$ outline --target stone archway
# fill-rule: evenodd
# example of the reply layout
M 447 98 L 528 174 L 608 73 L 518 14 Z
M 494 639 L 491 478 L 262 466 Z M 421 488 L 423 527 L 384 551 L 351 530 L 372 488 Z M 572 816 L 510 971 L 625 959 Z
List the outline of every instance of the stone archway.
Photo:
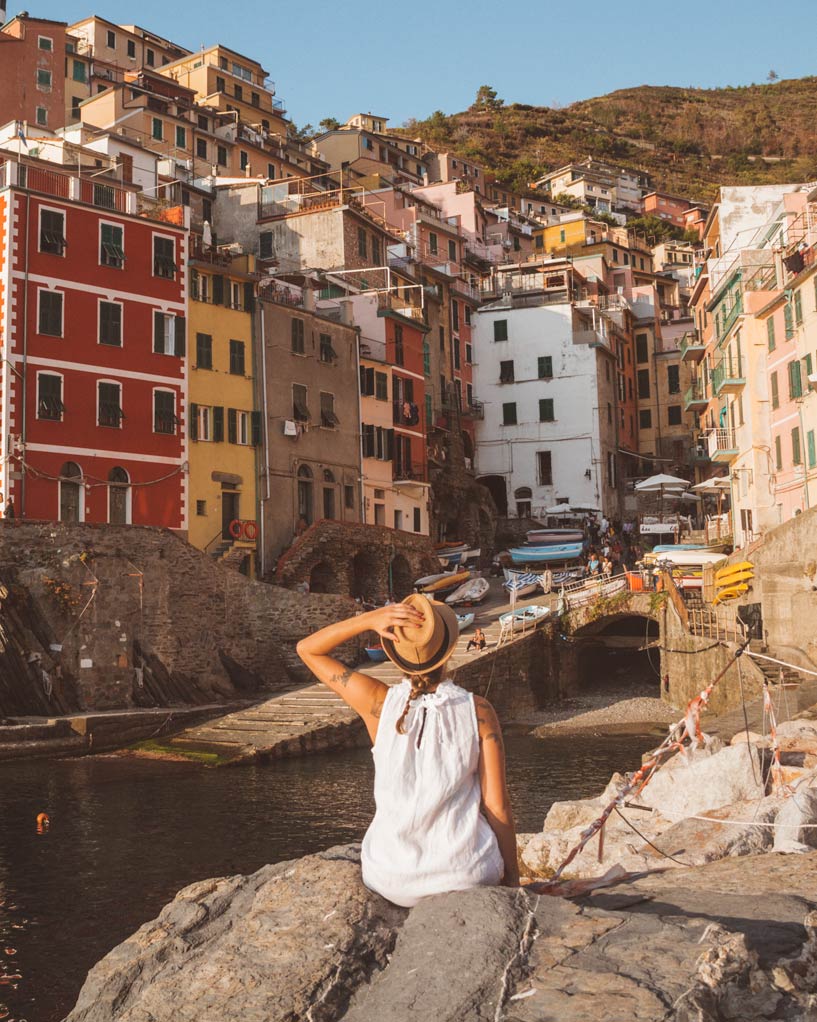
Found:
M 480 477 L 477 482 L 488 490 L 496 507 L 499 517 L 507 517 L 508 511 L 508 499 L 506 482 L 504 476 L 492 475 Z
M 325 561 L 320 561 L 313 566 L 310 572 L 309 581 L 310 592 L 326 594 L 337 592 L 337 576 L 335 570 L 332 565 Z
M 380 577 L 382 573 L 382 565 L 375 552 L 371 550 L 360 550 L 352 559 L 350 571 L 350 596 L 369 602 L 374 602 L 382 592 L 384 588 L 380 583 Z
M 573 632 L 572 637 L 577 653 L 577 681 L 581 689 L 593 689 L 599 692 L 611 689 L 625 689 L 635 694 L 655 696 L 660 687 L 660 651 L 655 644 L 660 640 L 660 623 L 654 616 L 623 609 L 602 616 Z
M 394 556 L 390 563 L 391 587 L 392 596 L 396 600 L 401 600 L 412 592 L 414 579 L 413 578 L 411 568 L 406 558 L 399 554 Z

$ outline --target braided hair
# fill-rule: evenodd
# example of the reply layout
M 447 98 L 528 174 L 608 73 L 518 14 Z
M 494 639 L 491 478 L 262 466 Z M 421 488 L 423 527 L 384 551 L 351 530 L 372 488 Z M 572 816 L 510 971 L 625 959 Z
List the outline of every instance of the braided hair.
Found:
M 413 701 L 439 683 L 442 679 L 444 664 L 425 674 L 418 674 L 410 675 L 411 689 L 403 711 L 396 724 L 396 731 L 400 734 L 406 734 L 405 721 Z

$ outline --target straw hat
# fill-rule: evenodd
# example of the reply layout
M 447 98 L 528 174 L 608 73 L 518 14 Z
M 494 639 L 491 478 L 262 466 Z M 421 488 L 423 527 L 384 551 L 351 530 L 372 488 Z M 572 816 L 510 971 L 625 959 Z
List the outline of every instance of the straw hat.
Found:
M 415 593 L 408 596 L 403 601 L 424 616 L 421 625 L 396 626 L 392 629 L 397 637 L 396 641 L 383 638 L 382 647 L 388 658 L 396 665 L 410 674 L 422 674 L 429 673 L 443 664 L 455 650 L 459 633 L 457 617 L 453 609 L 443 603 L 431 600 L 424 595 Z

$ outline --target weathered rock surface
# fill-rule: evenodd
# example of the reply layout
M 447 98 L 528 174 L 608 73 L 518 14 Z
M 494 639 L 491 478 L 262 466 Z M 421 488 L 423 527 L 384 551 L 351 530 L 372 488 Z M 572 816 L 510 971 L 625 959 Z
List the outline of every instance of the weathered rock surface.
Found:
M 653 873 L 634 882 L 574 900 L 538 895 L 532 890 L 485 888 L 426 899 L 410 911 L 396 908 L 362 887 L 355 847 L 346 847 L 261 869 L 255 875 L 206 881 L 185 889 L 162 912 L 93 968 L 68 1022 L 446 1022 L 660 1022 L 714 1022 L 777 1019 L 805 1022 L 817 1013 L 817 853 L 730 858 L 701 868 Z

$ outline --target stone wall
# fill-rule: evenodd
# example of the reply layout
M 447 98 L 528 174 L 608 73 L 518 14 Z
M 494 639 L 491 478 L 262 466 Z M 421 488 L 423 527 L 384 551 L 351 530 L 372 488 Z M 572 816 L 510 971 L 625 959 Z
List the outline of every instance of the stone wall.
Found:
M 399 599 L 410 593 L 414 579 L 442 570 L 429 537 L 387 528 L 379 525 L 322 520 L 307 529 L 280 558 L 275 579 L 281 585 L 293 587 L 308 581 L 312 592 L 347 594 L 374 602 L 381 602 L 391 597 Z
M 467 542 L 471 549 L 481 549 L 481 564 L 490 565 L 495 544 L 496 510 L 493 500 L 487 488 L 475 480 L 473 473 L 466 468 L 463 434 L 456 424 L 435 443 L 442 459 L 441 463 L 430 462 L 429 469 L 432 520 L 440 535 Z
M 349 615 L 355 608 L 350 600 L 336 596 L 306 596 L 250 580 L 221 566 L 170 531 L 143 527 L 10 521 L 0 522 L 0 715 L 218 702 L 291 685 L 295 643 L 311 631 Z

